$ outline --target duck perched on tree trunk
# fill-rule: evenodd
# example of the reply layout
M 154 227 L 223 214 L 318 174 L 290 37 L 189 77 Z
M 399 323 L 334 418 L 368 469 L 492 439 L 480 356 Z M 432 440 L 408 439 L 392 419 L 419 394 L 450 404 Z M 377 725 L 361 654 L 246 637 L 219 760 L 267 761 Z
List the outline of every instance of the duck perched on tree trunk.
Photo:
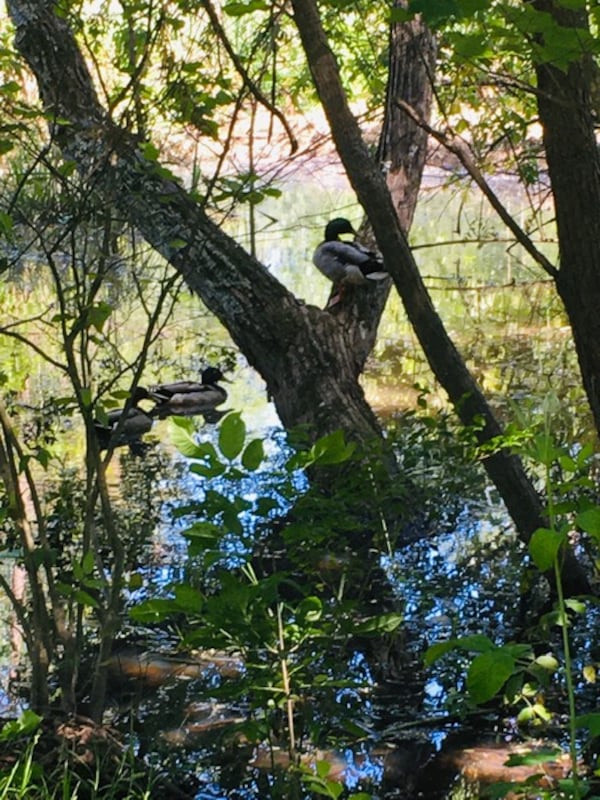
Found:
M 171 414 L 200 413 L 213 409 L 227 400 L 227 391 L 217 383 L 225 379 L 221 370 L 215 367 L 207 367 L 201 374 L 201 381 L 181 381 L 168 384 L 162 384 L 150 387 L 149 396 L 156 402 L 156 406 L 152 413 L 159 416 L 167 416 Z
M 338 238 L 343 234 L 351 234 L 356 236 L 356 232 L 348 219 L 339 217 L 331 220 L 326 226 L 324 236 L 324 241 L 319 244 L 313 255 L 313 263 L 334 285 L 334 293 L 328 303 L 328 307 L 335 305 L 343 299 L 344 290 L 349 286 L 365 285 L 370 280 L 382 280 L 388 276 L 381 258 L 375 253 L 362 246 L 356 241 L 348 242 Z

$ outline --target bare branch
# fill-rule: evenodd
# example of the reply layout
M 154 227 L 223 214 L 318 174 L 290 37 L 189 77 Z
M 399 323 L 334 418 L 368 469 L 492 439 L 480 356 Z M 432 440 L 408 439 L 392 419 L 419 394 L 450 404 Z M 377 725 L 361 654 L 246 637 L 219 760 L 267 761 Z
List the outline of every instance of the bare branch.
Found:
M 292 153 L 296 152 L 298 147 L 298 143 L 292 130 L 284 115 L 262 92 L 249 75 L 248 72 L 230 43 L 226 33 L 221 24 L 211 0 L 201 0 L 202 5 L 206 11 L 218 37 L 231 59 L 244 84 L 254 96 L 260 104 L 264 106 L 272 115 L 278 118 L 284 128 L 289 139 Z
M 505 224 L 511 231 L 516 239 L 549 276 L 556 280 L 559 271 L 538 249 L 530 238 L 518 224 L 486 180 L 474 161 L 467 143 L 461 138 L 456 136 L 450 137 L 433 128 L 409 105 L 400 99 L 395 103 L 420 127 L 457 157 L 459 161 L 469 174 Z

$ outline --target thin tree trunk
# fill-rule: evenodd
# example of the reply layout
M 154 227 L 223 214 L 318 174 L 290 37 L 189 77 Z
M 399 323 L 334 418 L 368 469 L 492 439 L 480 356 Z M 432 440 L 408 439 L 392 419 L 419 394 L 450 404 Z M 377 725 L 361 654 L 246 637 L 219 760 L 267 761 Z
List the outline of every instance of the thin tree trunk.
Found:
M 421 278 L 418 268 L 400 226 L 383 177 L 377 165 L 370 156 L 361 136 L 358 125 L 348 106 L 335 59 L 329 47 L 314 0 L 292 0 L 294 15 L 317 90 L 327 116 L 338 151 L 354 189 L 372 225 L 379 248 L 432 370 L 447 393 L 464 425 L 474 426 L 479 442 L 484 443 L 502 434 L 502 430 L 480 389 L 446 331 Z M 540 500 L 519 459 L 504 449 L 485 459 L 484 466 L 501 495 L 522 539 L 527 543 L 533 531 L 544 525 L 544 515 Z M 570 553 L 565 562 L 564 579 L 567 592 L 587 591 L 589 587 L 583 571 Z

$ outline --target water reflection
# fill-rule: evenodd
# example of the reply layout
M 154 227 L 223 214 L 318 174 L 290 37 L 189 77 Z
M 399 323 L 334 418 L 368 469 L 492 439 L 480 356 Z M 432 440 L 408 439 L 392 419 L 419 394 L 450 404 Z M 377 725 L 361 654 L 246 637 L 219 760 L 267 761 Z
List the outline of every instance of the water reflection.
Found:
M 398 548 L 382 561 L 406 620 L 403 629 L 404 659 L 396 664 L 395 681 L 372 697 L 350 689 L 338 692 L 337 701 L 343 708 L 350 701 L 369 733 L 367 742 L 354 749 L 327 753 L 341 774 L 356 781 L 356 786 L 380 785 L 385 772 L 379 796 L 386 798 L 409 797 L 415 774 L 428 761 L 430 751 L 438 751 L 456 730 L 455 718 L 448 712 L 448 700 L 453 701 L 456 714 L 465 695 L 455 691 L 463 682 L 465 659 L 458 657 L 424 670 L 421 655 L 430 643 L 476 632 L 483 633 L 498 643 L 509 639 L 521 623 L 519 606 L 514 601 L 523 570 L 523 550 L 502 505 L 481 479 L 458 477 L 458 463 L 438 452 L 434 461 L 427 445 L 417 457 L 419 421 L 409 417 L 402 421 L 414 463 L 429 463 L 420 475 L 429 488 L 433 513 L 423 520 L 423 528 L 415 531 L 410 543 Z M 157 695 L 143 698 L 136 708 L 138 735 L 148 749 L 148 760 L 168 768 L 195 774 L 199 787 L 195 797 L 238 797 L 250 800 L 265 797 L 264 778 L 254 776 L 258 761 L 234 765 L 235 754 L 227 766 L 219 762 L 222 741 L 208 723 L 186 722 L 186 706 L 217 692 L 222 684 L 206 675 L 200 680 L 188 680 L 185 687 L 162 687 Z M 210 492 L 242 496 L 252 506 L 258 498 L 269 496 L 276 500 L 275 515 L 294 500 L 279 489 L 280 466 L 285 457 L 285 438 L 273 435 L 267 439 L 268 460 L 261 471 L 229 484 L 225 477 L 202 478 L 189 471 L 189 462 L 169 450 L 166 442 L 160 445 L 172 463 L 161 478 L 161 523 L 154 533 L 152 549 L 141 569 L 144 586 L 131 593 L 131 602 L 171 591 L 171 584 L 179 580 L 205 581 L 205 570 L 195 575 L 194 559 L 188 559 L 188 544 L 182 534 L 189 522 L 181 511 L 191 504 L 200 508 Z M 239 515 L 244 534 L 223 538 L 220 565 L 236 567 L 235 556 L 251 546 L 261 516 L 250 510 Z M 210 426 L 197 428 L 202 439 L 217 444 L 218 428 Z M 301 475 L 295 477 L 297 493 L 306 488 Z M 174 648 L 176 638 L 166 637 L 161 644 Z M 240 709 L 225 707 L 234 718 Z M 365 677 L 364 686 L 372 690 L 372 681 Z M 176 756 L 167 746 L 177 742 Z M 415 473 L 413 461 L 406 464 Z M 459 485 L 466 491 L 457 494 Z
M 372 700 L 353 689 L 339 691 L 336 701 L 343 706 L 349 701 L 360 706 L 360 716 L 371 731 L 369 744 L 336 754 L 341 770 L 359 786 L 369 782 L 380 783 L 384 758 L 375 754 L 382 741 L 395 748 L 403 741 L 402 728 L 408 722 L 413 737 L 417 721 L 423 718 L 428 739 L 439 742 L 447 735 L 443 723 L 433 728 L 426 720 L 433 715 L 444 717 L 446 700 L 459 679 L 461 664 L 453 664 L 431 674 L 424 672 L 420 660 L 424 648 L 433 641 L 474 631 L 483 632 L 498 640 L 509 634 L 515 624 L 514 587 L 519 582 L 522 555 L 503 508 L 478 501 L 480 486 L 473 500 L 448 495 L 448 505 L 429 526 L 383 562 L 405 616 L 405 659 L 398 667 L 397 681 L 391 694 L 381 693 Z M 240 494 L 252 505 L 260 497 L 271 496 L 276 502 L 276 514 L 292 502 L 289 495 L 281 493 L 279 467 L 285 456 L 285 440 L 274 436 L 268 439 L 269 458 L 261 471 L 229 484 L 222 476 L 210 479 L 201 478 L 187 469 L 190 463 L 172 454 L 173 462 L 177 464 L 177 479 L 172 481 L 173 495 L 165 498 L 161 528 L 155 533 L 152 555 L 143 569 L 144 585 L 130 597 L 134 604 L 150 593 L 169 593 L 172 581 L 193 579 L 193 559 L 186 561 L 187 541 L 180 535 L 188 523 L 180 512 L 190 504 L 200 508 L 210 491 L 227 495 Z M 216 753 L 203 737 L 207 731 L 197 724 L 193 731 L 172 713 L 173 731 L 179 731 L 178 768 L 195 771 L 201 787 L 195 797 L 221 796 L 218 782 L 225 779 L 221 768 L 212 764 Z M 136 715 L 145 722 L 140 734 L 149 743 L 165 732 L 164 702 L 173 713 L 176 703 L 172 692 L 146 699 Z M 221 565 L 235 566 L 234 556 L 250 546 L 261 516 L 250 511 L 240 514 L 244 535 L 223 539 Z M 266 796 L 249 774 L 239 775 L 236 796 L 252 799 Z M 189 682 L 178 707 L 211 694 L 205 681 L 197 685 Z M 202 438 L 217 444 L 218 430 L 209 426 L 200 429 Z M 171 764 L 173 755 L 155 753 L 152 758 Z M 397 784 L 381 796 L 397 797 Z M 302 475 L 296 476 L 296 491 L 303 491 Z M 442 477 L 435 497 L 445 496 Z M 358 653 L 355 657 L 357 669 L 364 660 Z

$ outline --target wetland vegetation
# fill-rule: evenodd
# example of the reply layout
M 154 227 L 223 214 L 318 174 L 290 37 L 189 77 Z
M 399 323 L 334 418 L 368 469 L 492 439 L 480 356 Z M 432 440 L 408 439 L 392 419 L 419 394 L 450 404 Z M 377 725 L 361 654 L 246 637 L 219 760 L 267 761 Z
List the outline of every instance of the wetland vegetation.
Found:
M 599 526 L 594 348 L 583 343 L 595 294 L 581 275 L 583 323 L 574 311 L 568 270 L 553 266 L 569 256 L 551 163 L 532 131 L 534 94 L 510 102 L 484 83 L 475 66 L 494 76 L 483 40 L 494 29 L 499 52 L 533 73 L 556 61 L 562 73 L 598 54 L 592 37 L 579 52 L 562 15 L 551 24 L 544 8 L 524 20 L 510 3 L 459 4 L 449 16 L 433 2 L 419 6 L 433 34 L 399 4 L 324 4 L 321 14 L 356 103 L 370 108 L 361 120 L 367 139 L 380 126 L 374 110 L 384 106 L 387 128 L 395 105 L 383 90 L 397 35 L 435 36 L 451 70 L 437 97 L 439 119 L 451 110 L 455 134 L 465 133 L 480 168 L 490 152 L 495 173 L 481 189 L 479 173 L 439 126 L 431 131 L 426 168 L 410 223 L 410 253 L 385 259 L 392 278 L 332 312 L 325 310 L 331 286 L 310 264 L 326 220 L 342 214 L 358 225 L 366 209 L 383 255 L 391 248 L 351 171 L 352 191 L 329 144 L 320 150 L 300 122 L 318 106 L 287 6 L 261 2 L 227 3 L 221 14 L 206 0 L 197 20 L 185 4 L 100 6 L 32 3 L 32 18 L 12 0 L 3 36 L 0 217 L 0 604 L 5 631 L 0 669 L 4 726 L 0 733 L 0 796 L 52 798 L 417 798 L 501 796 L 594 798 L 597 790 L 597 553 Z M 210 364 L 227 375 L 227 400 L 203 415 L 161 418 L 148 396 L 138 402 L 149 420 L 144 434 L 97 438 L 115 410 L 131 413 L 137 388 L 197 377 Z M 453 361 L 447 368 L 406 296 L 414 257 L 425 289 L 483 404 L 474 414 L 470 396 L 452 388 Z M 317 8 L 308 0 L 291 3 L 317 89 L 328 103 L 304 28 Z M 488 24 L 492 17 L 548 41 L 541 51 Z M 300 139 L 300 165 L 293 174 L 282 145 Z M 35 74 L 46 112 L 36 106 L 23 64 Z M 344 162 L 345 132 L 331 119 L 334 140 Z M 398 164 L 380 143 L 379 157 L 392 177 Z M 423 149 L 415 129 L 402 157 Z M 279 110 L 280 94 L 296 106 L 287 119 Z M 431 145 L 442 139 L 451 155 L 447 161 Z M 598 13 L 588 8 L 587 29 L 595 32 Z M 458 103 L 457 86 L 479 87 Z M 478 115 L 486 98 L 498 117 Z

